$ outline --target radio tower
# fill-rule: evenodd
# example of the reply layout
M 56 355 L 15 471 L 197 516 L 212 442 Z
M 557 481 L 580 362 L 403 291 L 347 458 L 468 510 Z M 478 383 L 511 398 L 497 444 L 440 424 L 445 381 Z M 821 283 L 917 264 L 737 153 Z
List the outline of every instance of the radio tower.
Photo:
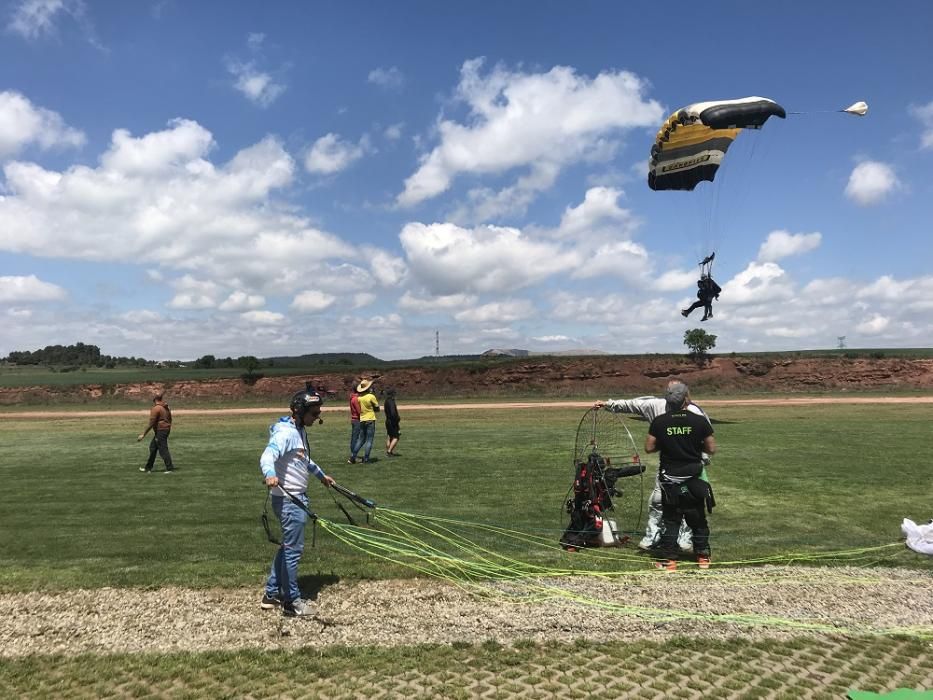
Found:
M 435 356 L 439 358 L 439 330 L 435 329 Z

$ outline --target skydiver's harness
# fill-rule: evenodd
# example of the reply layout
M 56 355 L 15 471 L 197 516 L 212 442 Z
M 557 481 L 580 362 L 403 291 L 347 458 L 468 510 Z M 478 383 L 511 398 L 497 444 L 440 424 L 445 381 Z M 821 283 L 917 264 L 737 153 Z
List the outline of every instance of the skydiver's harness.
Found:
M 560 543 L 563 548 L 571 551 L 581 548 L 599 546 L 605 524 L 604 519 L 613 508 L 613 497 L 622 495 L 621 491 L 615 487 L 620 478 L 639 475 L 645 471 L 645 465 L 636 460 L 633 464 L 618 468 L 609 467 L 609 460 L 594 452 L 590 454 L 585 462 L 579 461 L 573 487 L 573 497 L 566 501 L 566 510 L 571 516 L 570 523 L 561 538 Z
M 698 464 L 697 469 L 697 474 L 684 481 L 673 481 L 666 477 L 663 468 L 659 473 L 658 482 L 662 492 L 662 503 L 680 509 L 696 508 L 705 506 L 708 513 L 711 513 L 716 504 L 711 484 L 704 477 L 703 464 Z

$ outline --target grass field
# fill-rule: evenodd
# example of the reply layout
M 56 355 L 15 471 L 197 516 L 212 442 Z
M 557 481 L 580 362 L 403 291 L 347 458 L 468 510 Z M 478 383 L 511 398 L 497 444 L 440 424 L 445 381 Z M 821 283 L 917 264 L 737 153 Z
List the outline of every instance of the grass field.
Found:
M 0 538 L 0 590 L 7 592 L 103 587 L 216 586 L 260 586 L 273 551 L 258 523 L 264 497 L 257 464 L 273 414 L 266 416 L 190 415 L 176 421 L 171 443 L 178 474 L 139 474 L 147 444 L 134 441 L 145 418 L 52 418 L 45 420 L 0 419 Z M 715 561 L 733 561 L 772 556 L 797 557 L 895 542 L 904 516 L 919 521 L 930 517 L 929 465 L 933 459 L 929 436 L 930 405 L 908 404 L 882 406 L 726 407 L 713 412 L 720 450 L 710 471 L 719 504 L 711 517 Z M 571 454 L 581 408 L 407 411 L 402 404 L 402 457 L 366 465 L 346 465 L 347 419 L 332 415 L 310 432 L 314 457 L 340 482 L 383 505 L 405 511 L 492 524 L 557 540 L 564 524 L 562 504 L 572 477 Z M 171 684 L 192 667 L 211 669 L 210 678 L 243 672 L 252 679 L 249 694 L 262 695 L 261 669 L 274 662 L 261 654 L 94 658 L 60 665 L 26 660 L 0 663 L 0 688 L 19 694 L 29 677 L 38 696 L 147 696 L 147 692 L 166 697 L 242 696 L 235 686 L 199 679 Z M 411 576 L 409 569 L 363 556 L 320 534 L 316 549 L 306 551 L 301 574 L 340 579 Z M 330 651 L 318 677 L 350 678 L 353 664 L 372 652 L 401 674 L 417 671 L 412 648 L 366 652 Z M 511 541 L 489 539 L 482 544 L 527 561 L 566 566 L 569 557 L 556 548 L 532 549 Z M 429 667 L 439 666 L 440 685 L 423 685 L 444 694 L 444 674 L 461 668 L 447 651 L 422 649 Z M 900 550 L 889 564 L 933 571 L 933 560 Z M 312 502 L 323 518 L 342 518 L 323 488 L 313 487 Z M 549 650 L 526 653 L 530 667 L 546 669 Z M 76 692 L 89 672 L 108 692 Z M 495 663 L 475 646 L 468 653 L 478 658 L 475 674 Z M 626 418 L 640 448 L 648 424 Z M 557 683 L 550 692 L 583 698 L 587 692 Z M 278 685 L 279 693 L 301 697 L 321 696 Z M 536 696 L 548 697 L 547 673 Z M 307 678 L 307 668 L 294 670 L 292 679 Z M 342 696 L 338 686 L 321 695 Z M 658 647 L 677 652 L 676 642 Z M 721 658 L 725 672 L 730 651 Z M 383 455 L 377 434 L 376 456 Z

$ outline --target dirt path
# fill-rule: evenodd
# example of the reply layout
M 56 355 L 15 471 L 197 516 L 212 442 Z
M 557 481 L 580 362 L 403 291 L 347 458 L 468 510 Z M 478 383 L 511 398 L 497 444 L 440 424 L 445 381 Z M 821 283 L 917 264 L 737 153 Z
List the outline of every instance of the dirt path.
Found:
M 702 406 L 769 406 L 780 407 L 843 404 L 877 404 L 933 403 L 933 396 L 917 396 L 913 397 L 803 397 L 740 399 L 711 399 L 702 401 Z M 542 401 L 538 402 L 498 402 L 430 404 L 403 404 L 404 410 L 439 410 L 549 408 L 586 408 L 593 405 L 593 401 Z M 0 420 L 9 419 L 53 418 L 60 419 L 98 417 L 121 417 L 136 416 L 148 412 L 148 408 L 132 410 L 71 411 L 32 411 L 0 412 Z M 231 415 L 276 414 L 284 410 L 282 406 L 272 407 L 213 409 L 173 409 L 174 415 Z M 346 412 L 346 407 L 340 406 L 324 406 L 324 412 Z
M 543 641 L 665 639 L 680 635 L 710 638 L 778 638 L 810 633 L 835 634 L 880 634 L 900 630 L 933 637 L 933 573 L 891 569 L 768 567 L 671 573 L 650 571 L 610 579 L 581 576 L 524 583 L 518 592 L 541 594 L 546 600 L 524 605 L 490 583 L 486 595 L 473 595 L 457 587 L 433 580 L 396 580 L 372 582 L 343 582 L 323 588 L 318 597 L 318 614 L 312 619 L 284 619 L 278 611 L 261 611 L 258 604 L 259 589 L 213 590 L 166 588 L 155 590 L 108 589 L 0 595 L 0 658 L 36 654 L 59 654 L 186 651 L 340 645 L 374 645 L 390 646 L 432 643 L 532 640 Z

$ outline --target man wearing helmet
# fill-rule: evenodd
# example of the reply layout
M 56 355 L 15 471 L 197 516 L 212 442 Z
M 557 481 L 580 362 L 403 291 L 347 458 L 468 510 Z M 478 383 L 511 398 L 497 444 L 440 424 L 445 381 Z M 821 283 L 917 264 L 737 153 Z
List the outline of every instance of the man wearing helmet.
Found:
M 313 614 L 313 606 L 301 599 L 297 579 L 297 572 L 304 545 L 304 531 L 308 513 L 284 494 L 283 489 L 308 508 L 307 489 L 309 478 L 313 473 L 327 488 L 336 483 L 310 458 L 306 428 L 319 420 L 323 401 L 317 392 L 307 390 L 295 394 L 290 402 L 291 415 L 283 417 L 271 426 L 269 441 L 260 458 L 260 467 L 266 484 L 270 489 L 272 507 L 281 524 L 282 543 L 274 558 L 261 602 L 261 609 L 271 609 L 281 606 L 284 616 L 309 616 Z

